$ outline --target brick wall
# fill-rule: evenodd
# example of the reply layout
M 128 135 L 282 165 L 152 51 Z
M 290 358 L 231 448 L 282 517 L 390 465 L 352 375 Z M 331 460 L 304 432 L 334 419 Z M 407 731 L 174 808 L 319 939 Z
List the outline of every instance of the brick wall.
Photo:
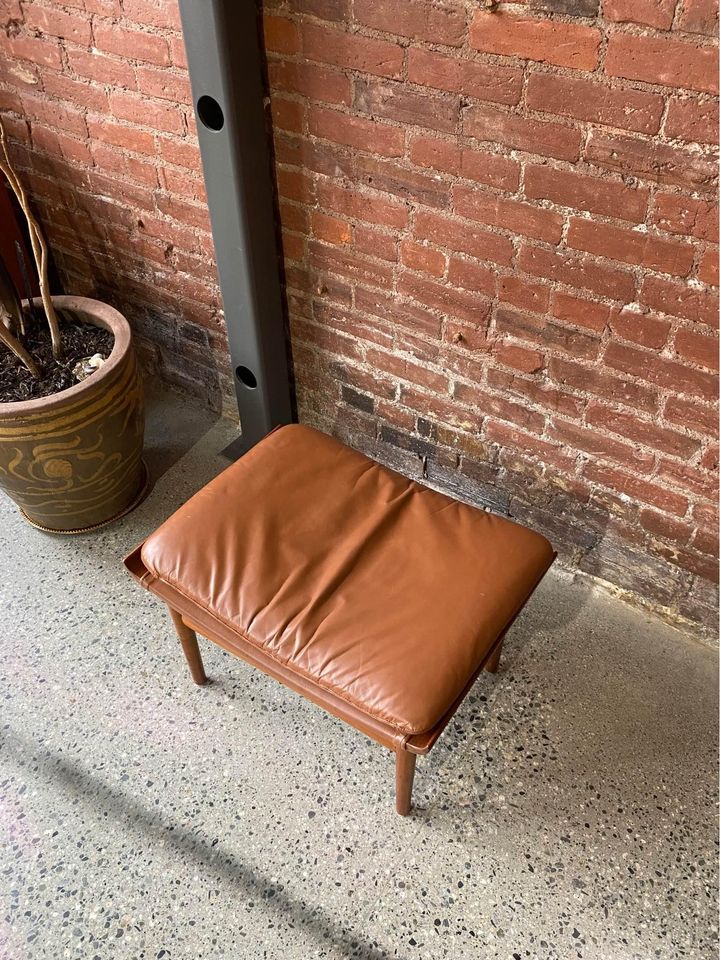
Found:
M 717 126 L 717 4 L 710 0 L 601 0 L 541 0 L 487 7 L 467 0 L 265 0 L 264 22 L 287 296 L 301 416 L 412 475 L 548 532 L 565 561 L 686 619 L 713 623 L 717 573 L 716 477 L 717 269 L 714 144 Z M 13 0 L 4 46 L 13 57 L 0 86 L 0 104 L 10 123 L 14 147 L 73 290 L 98 291 L 123 307 L 164 374 L 199 390 L 227 391 L 225 345 L 178 21 L 173 0 Z

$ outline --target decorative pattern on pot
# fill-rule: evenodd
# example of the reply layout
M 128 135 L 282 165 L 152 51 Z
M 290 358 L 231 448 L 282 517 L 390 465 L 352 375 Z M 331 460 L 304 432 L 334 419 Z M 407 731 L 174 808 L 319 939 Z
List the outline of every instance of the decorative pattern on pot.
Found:
M 19 506 L 31 522 L 48 529 L 66 532 L 99 525 L 119 515 L 137 499 L 145 481 L 145 469 L 141 458 L 144 432 L 144 411 L 142 381 L 131 342 L 129 327 L 122 315 L 104 303 L 75 297 L 54 297 L 56 308 L 73 310 L 82 320 L 112 330 L 116 340 L 111 354 L 104 366 L 76 386 L 51 396 L 20 403 L 0 404 L 0 486 Z

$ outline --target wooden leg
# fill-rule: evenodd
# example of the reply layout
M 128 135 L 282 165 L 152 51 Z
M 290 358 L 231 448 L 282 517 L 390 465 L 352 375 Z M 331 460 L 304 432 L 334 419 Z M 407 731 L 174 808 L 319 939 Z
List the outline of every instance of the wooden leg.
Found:
M 168 607 L 194 682 L 199 685 L 206 683 L 207 679 L 204 669 L 195 632 L 184 623 L 180 614 L 171 608 Z
M 495 648 L 491 656 L 486 663 L 484 667 L 485 672 L 493 673 L 497 672 L 499 666 L 503 643 L 502 638 Z
M 412 791 L 416 760 L 416 754 L 407 751 L 399 748 L 396 752 L 396 810 L 398 814 L 405 816 L 410 812 L 411 807 Z

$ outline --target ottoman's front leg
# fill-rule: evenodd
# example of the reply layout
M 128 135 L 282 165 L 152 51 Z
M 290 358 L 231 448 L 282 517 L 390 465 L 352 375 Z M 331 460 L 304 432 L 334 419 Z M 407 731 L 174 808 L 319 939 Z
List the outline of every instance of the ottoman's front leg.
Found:
M 191 673 L 193 681 L 199 685 L 206 683 L 207 679 L 199 650 L 196 633 L 185 624 L 180 614 L 172 608 L 168 607 L 171 616 Z
M 417 755 L 400 748 L 396 752 L 396 812 L 404 816 L 410 812 L 414 775 Z

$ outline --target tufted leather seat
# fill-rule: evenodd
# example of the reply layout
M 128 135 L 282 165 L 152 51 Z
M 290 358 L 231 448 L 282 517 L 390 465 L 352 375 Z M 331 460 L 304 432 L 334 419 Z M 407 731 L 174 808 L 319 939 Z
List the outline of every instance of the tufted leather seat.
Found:
M 457 502 L 401 476 L 312 428 L 293 424 L 276 430 L 189 500 L 142 544 L 134 572 L 191 624 L 212 637 L 215 629 L 226 645 L 236 639 L 239 653 L 306 694 L 362 728 L 384 731 L 386 741 L 402 743 L 436 729 L 453 708 L 553 560 L 553 549 L 545 538 L 513 522 Z

